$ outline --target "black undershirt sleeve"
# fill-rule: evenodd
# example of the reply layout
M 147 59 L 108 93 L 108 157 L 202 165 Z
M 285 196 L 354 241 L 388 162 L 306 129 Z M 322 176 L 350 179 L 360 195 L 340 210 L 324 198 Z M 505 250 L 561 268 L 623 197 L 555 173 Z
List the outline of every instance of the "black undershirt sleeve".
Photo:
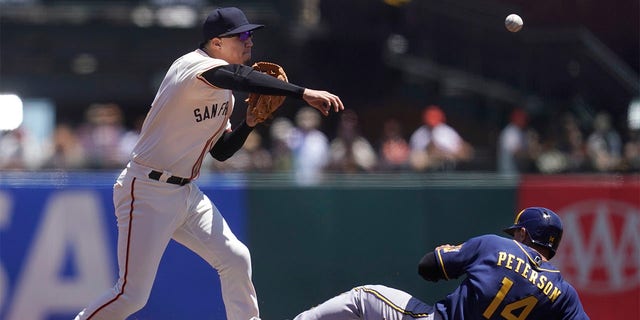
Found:
M 203 73 L 202 77 L 211 84 L 217 87 L 224 89 L 262 94 L 287 96 L 302 99 L 304 88 L 275 78 L 261 72 L 257 72 L 252 68 L 244 65 L 236 64 L 230 64 L 211 69 Z M 244 120 L 237 128 L 230 132 L 225 132 L 216 143 L 209 152 L 215 160 L 225 161 L 241 148 L 253 128 L 248 126 Z
M 213 158 L 219 161 L 224 161 L 231 157 L 236 152 L 242 147 L 248 136 L 254 128 L 247 125 L 244 120 L 240 125 L 230 132 L 224 132 L 223 134 L 209 152 Z
M 220 88 L 238 91 L 255 93 L 269 95 L 287 96 L 302 99 L 304 88 L 281 80 L 261 72 L 255 70 L 248 66 L 237 64 L 231 64 L 220 66 L 206 71 L 201 75 L 211 84 Z
M 442 279 L 446 279 L 440 267 L 437 262 L 436 256 L 434 251 L 431 251 L 424 255 L 424 256 L 420 261 L 418 267 L 418 271 L 419 275 L 426 280 L 435 282 Z

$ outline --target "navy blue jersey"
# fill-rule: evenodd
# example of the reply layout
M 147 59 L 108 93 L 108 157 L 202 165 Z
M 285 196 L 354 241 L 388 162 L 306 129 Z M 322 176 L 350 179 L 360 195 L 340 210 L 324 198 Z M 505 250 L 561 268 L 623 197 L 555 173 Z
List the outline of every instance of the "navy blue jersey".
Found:
M 442 270 L 446 279 L 451 279 L 466 275 L 459 287 L 444 299 L 437 302 L 435 306 L 445 319 L 508 319 L 512 320 L 539 319 L 589 319 L 584 311 L 575 289 L 565 280 L 554 266 L 543 260 L 539 253 L 531 248 L 514 240 L 492 235 L 484 235 L 473 238 L 459 246 L 440 246 L 435 251 L 436 259 Z

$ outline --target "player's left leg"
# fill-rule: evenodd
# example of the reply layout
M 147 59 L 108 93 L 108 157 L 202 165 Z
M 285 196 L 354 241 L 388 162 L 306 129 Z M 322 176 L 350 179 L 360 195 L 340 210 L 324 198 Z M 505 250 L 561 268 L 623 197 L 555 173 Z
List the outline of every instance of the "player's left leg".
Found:
M 187 195 L 186 191 L 168 184 L 144 178 L 137 178 L 135 174 L 125 169 L 114 186 L 113 197 L 118 230 L 117 252 L 119 271 L 119 278 L 114 286 L 93 302 L 76 316 L 75 320 L 108 320 L 125 319 L 130 315 L 143 308 L 149 298 L 159 264 L 166 247 L 169 242 L 174 231 L 181 222 L 181 217 L 185 216 L 184 199 Z
M 358 300 L 358 295 L 352 288 L 352 290 L 345 292 L 330 299 L 296 316 L 293 320 L 353 320 L 362 319 L 362 312 Z
M 425 303 L 406 292 L 381 285 L 367 285 L 353 289 L 359 293 L 359 300 L 362 306 L 363 312 L 363 319 L 368 320 L 380 319 L 395 320 L 411 320 L 415 319 L 426 320 L 437 320 L 440 318 L 435 314 L 435 308 Z
M 193 184 L 190 201 L 193 205 L 190 215 L 186 220 L 185 224 L 176 230 L 173 239 L 190 249 L 207 261 L 211 266 L 217 270 L 220 277 L 221 289 L 228 320 L 246 320 L 259 317 L 258 303 L 254 286 L 251 279 L 251 264 L 250 253 L 247 247 L 235 236 L 218 210 L 204 194 Z
M 415 298 L 403 291 L 379 285 L 367 285 L 356 288 L 330 299 L 319 305 L 298 315 L 294 320 L 349 320 L 353 319 L 372 320 L 412 320 L 416 319 L 425 320 L 435 320 L 440 319 L 438 315 L 434 313 L 434 308 Z

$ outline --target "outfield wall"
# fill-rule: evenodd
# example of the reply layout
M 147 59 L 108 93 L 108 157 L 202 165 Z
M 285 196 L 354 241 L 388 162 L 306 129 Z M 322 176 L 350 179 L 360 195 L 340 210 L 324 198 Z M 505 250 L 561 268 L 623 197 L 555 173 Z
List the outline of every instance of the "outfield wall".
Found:
M 428 302 L 437 300 L 455 287 L 456 282 L 425 283 L 417 274 L 417 262 L 425 252 L 442 243 L 459 243 L 469 237 L 485 233 L 500 233 L 501 228 L 511 223 L 516 209 L 532 205 L 542 205 L 555 209 L 565 220 L 565 236 L 555 262 L 578 290 L 592 319 L 640 318 L 637 302 L 640 298 L 640 176 L 532 176 L 519 179 L 492 175 L 454 174 L 450 175 L 391 175 L 335 176 L 320 186 L 301 187 L 282 176 L 247 177 L 240 175 L 203 176 L 198 184 L 218 206 L 238 237 L 244 240 L 252 251 L 255 282 L 263 319 L 289 319 L 305 309 L 359 284 L 384 284 L 406 290 Z M 117 275 L 115 252 L 116 227 L 111 198 L 111 186 L 117 173 L 43 173 L 21 174 L 0 172 L 0 319 L 14 320 L 69 319 L 93 297 L 112 285 Z M 225 319 L 217 276 L 202 259 L 172 242 L 164 256 L 148 305 L 130 319 Z

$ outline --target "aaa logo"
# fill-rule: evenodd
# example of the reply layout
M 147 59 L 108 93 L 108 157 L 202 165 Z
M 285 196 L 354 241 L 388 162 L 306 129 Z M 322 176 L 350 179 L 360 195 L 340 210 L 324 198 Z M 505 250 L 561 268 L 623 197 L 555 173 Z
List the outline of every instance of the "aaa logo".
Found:
M 559 267 L 562 273 L 577 290 L 597 294 L 605 294 L 613 292 L 622 292 L 640 287 L 640 208 L 625 202 L 600 199 L 577 202 L 556 212 L 563 217 L 564 232 L 560 245 L 559 252 L 552 262 Z

